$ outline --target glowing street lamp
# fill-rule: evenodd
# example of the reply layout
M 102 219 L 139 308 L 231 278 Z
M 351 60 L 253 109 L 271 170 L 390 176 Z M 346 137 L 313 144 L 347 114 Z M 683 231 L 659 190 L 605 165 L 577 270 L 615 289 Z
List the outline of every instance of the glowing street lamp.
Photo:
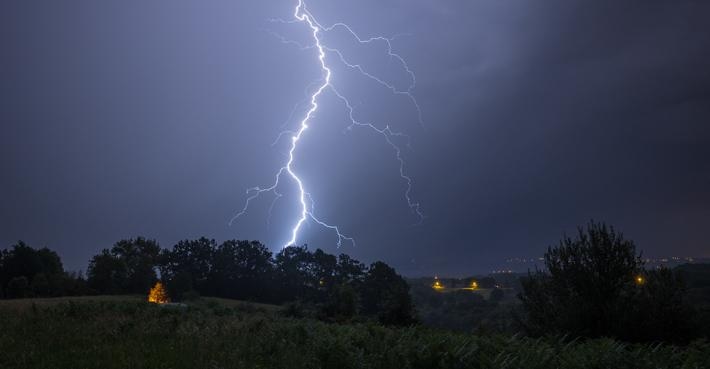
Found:
M 437 291 L 440 291 L 444 289 L 445 288 L 443 284 L 438 280 L 438 277 L 435 277 L 435 280 L 432 286 L 433 289 Z

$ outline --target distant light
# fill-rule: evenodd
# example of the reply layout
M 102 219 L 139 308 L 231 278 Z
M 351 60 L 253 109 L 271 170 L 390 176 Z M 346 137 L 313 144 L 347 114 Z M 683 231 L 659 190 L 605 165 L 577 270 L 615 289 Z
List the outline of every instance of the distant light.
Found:
M 152 303 L 161 304 L 169 303 L 170 299 L 167 294 L 165 288 L 161 282 L 157 282 L 152 289 L 151 287 L 148 298 L 148 301 Z
M 637 275 L 635 279 L 635 283 L 638 285 L 642 285 L 645 284 L 645 278 L 641 275 Z
M 443 284 L 439 281 L 438 277 L 435 277 L 435 280 L 432 286 L 433 289 L 439 291 L 443 290 L 445 288 Z

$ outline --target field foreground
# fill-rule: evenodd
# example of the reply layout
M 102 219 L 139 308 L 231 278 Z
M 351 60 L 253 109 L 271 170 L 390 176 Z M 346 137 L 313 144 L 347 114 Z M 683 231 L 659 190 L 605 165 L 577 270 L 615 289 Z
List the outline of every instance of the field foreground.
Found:
M 280 317 L 277 307 L 203 298 L 185 308 L 156 306 L 131 297 L 97 297 L 90 298 L 0 301 L 0 368 L 289 368 L 380 368 L 384 369 L 407 368 L 545 368 L 710 368 L 710 344 L 702 341 L 683 347 L 660 345 L 630 345 L 607 339 L 565 343 L 560 339 L 534 339 L 498 336 L 481 336 L 433 330 L 421 327 L 395 329 L 372 324 L 328 324 L 313 320 Z

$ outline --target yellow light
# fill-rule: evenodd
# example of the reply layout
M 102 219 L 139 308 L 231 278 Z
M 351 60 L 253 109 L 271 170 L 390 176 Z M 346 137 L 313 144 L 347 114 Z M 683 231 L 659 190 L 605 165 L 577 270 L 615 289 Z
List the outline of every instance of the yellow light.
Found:
M 476 290 L 474 289 L 478 289 L 478 285 L 477 281 L 472 281 L 471 285 L 471 289 Z
M 443 284 L 437 279 L 439 278 L 435 278 L 435 280 L 432 286 L 433 289 L 438 290 L 443 290 L 444 288 Z
M 643 276 L 639 275 L 635 278 L 635 281 L 637 285 L 641 285 L 645 283 L 645 278 Z

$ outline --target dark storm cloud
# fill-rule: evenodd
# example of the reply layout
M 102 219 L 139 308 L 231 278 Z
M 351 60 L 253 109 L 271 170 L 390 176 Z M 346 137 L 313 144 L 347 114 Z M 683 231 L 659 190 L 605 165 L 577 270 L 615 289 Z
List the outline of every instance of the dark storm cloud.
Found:
M 423 226 L 410 227 L 414 220 L 402 200 L 402 187 L 390 149 L 369 132 L 344 132 L 346 115 L 333 96 L 325 96 L 316 126 L 305 139 L 298 166 L 316 197 L 318 213 L 358 238 L 358 247 L 341 249 L 366 260 L 383 259 L 410 274 L 486 271 L 510 256 L 537 256 L 563 233 L 592 218 L 615 223 L 648 254 L 708 254 L 702 231 L 710 225 L 710 94 L 710 47 L 707 43 L 709 4 L 701 1 L 472 1 L 311 1 L 308 6 L 325 23 L 347 21 L 364 36 L 404 34 L 394 44 L 419 77 L 416 93 L 424 114 L 424 129 L 418 126 L 406 101 L 382 98 L 344 70 L 335 77 L 339 87 L 357 94 L 367 118 L 381 119 L 411 134 L 413 150 L 406 153 L 416 195 L 428 217 Z M 275 248 L 284 240 L 294 209 L 288 200 L 279 201 L 269 229 L 265 221 L 270 198 L 265 198 L 251 215 L 230 228 L 225 223 L 240 208 L 245 187 L 268 184 L 283 158 L 284 146 L 269 147 L 294 104 L 304 97 L 303 88 L 319 76 L 312 54 L 281 43 L 264 28 L 296 35 L 297 29 L 268 23 L 267 18 L 290 16 L 292 2 L 75 2 L 70 5 L 40 1 L 0 4 L 2 61 L 0 164 L 3 175 L 0 241 L 4 247 L 19 238 L 58 249 L 70 268 L 84 268 L 89 256 L 121 237 L 141 234 L 159 239 L 166 246 L 184 237 L 260 238 Z M 336 253 L 331 235 L 309 226 L 307 243 Z

